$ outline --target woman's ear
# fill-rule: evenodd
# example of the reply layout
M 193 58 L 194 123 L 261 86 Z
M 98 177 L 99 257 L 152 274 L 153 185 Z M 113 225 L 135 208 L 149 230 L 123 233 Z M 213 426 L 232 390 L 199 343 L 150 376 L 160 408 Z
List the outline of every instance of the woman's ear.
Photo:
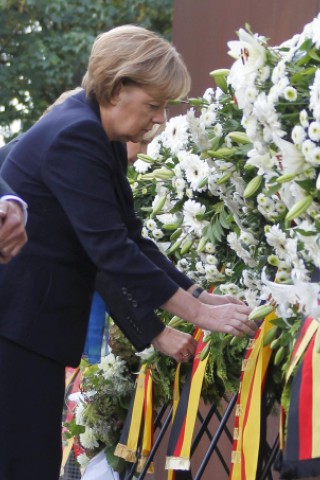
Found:
M 122 82 L 118 82 L 115 86 L 111 95 L 110 99 L 110 103 L 113 104 L 117 104 L 118 101 L 123 88 L 123 84 Z

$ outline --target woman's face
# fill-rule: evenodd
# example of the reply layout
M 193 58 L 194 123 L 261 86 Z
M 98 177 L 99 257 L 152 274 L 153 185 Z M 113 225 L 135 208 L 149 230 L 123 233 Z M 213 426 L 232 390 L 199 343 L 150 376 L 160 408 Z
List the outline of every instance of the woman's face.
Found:
M 165 114 L 166 102 L 160 102 L 156 96 L 156 92 L 151 89 L 142 88 L 134 85 L 124 85 L 120 84 L 111 101 L 107 106 L 100 106 L 102 124 L 110 140 L 116 140 L 126 142 L 141 142 L 145 134 L 151 130 L 154 124 L 161 124 L 165 122 Z

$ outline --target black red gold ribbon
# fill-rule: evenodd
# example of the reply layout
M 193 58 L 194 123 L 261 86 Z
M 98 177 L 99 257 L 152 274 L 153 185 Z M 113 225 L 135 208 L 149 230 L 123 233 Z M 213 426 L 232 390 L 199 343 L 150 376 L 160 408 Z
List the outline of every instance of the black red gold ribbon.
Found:
M 259 454 L 261 421 L 261 403 L 268 366 L 272 351 L 269 345 L 263 346 L 263 339 L 268 330 L 272 327 L 271 320 L 275 318 L 274 311 L 265 318 L 265 319 L 248 349 L 247 349 L 243 363 L 240 381 L 240 387 L 237 400 L 235 419 L 234 438 L 232 456 L 231 460 L 232 464 L 230 480 L 255 480 L 256 478 Z
M 201 361 L 200 354 L 207 344 L 203 340 L 204 332 L 197 328 L 194 333 L 194 337 L 197 341 L 197 345 L 192 367 L 182 391 L 180 400 L 175 409 L 171 432 L 168 445 L 166 461 L 166 468 L 169 470 L 190 470 L 190 459 L 191 445 L 201 394 L 202 385 L 206 366 L 208 360 L 208 356 Z
M 281 473 L 281 477 L 286 479 L 312 477 L 320 475 L 320 417 L 319 413 L 320 399 L 320 355 L 318 350 L 320 330 L 319 323 L 311 317 L 307 317 L 304 321 L 295 344 L 286 376 L 286 384 L 290 383 L 290 401 L 288 411 L 285 410 L 283 402 L 281 406 L 280 429 L 280 463 L 279 467 Z

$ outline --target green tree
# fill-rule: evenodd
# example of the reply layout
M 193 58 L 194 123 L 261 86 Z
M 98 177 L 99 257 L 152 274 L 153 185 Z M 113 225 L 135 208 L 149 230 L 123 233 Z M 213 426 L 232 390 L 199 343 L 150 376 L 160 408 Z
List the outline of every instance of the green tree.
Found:
M 21 131 L 27 129 L 62 92 L 79 86 L 87 64 L 87 60 L 93 40 L 100 33 L 118 25 L 133 23 L 149 28 L 170 39 L 173 0 L 0 0 L 0 128 L 4 137 L 8 139 L 12 134 L 9 126 L 16 120 L 21 121 Z

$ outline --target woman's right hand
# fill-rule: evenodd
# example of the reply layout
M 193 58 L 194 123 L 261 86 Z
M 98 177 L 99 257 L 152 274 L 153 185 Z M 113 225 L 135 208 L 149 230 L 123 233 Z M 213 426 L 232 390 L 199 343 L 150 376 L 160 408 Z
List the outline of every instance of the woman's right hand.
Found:
M 210 305 L 201 303 L 197 317 L 194 319 L 194 323 L 203 329 L 230 334 L 234 336 L 241 336 L 245 334 L 253 337 L 258 328 L 255 322 L 249 319 L 248 317 L 252 309 L 244 304 L 229 303 L 220 305 Z
M 179 288 L 175 294 L 165 303 L 161 307 L 168 312 L 194 324 L 204 330 L 220 332 L 230 334 L 236 336 L 241 336 L 245 334 L 253 337 L 257 330 L 257 326 L 255 322 L 251 321 L 248 317 L 252 308 L 240 303 L 227 303 L 219 305 L 214 305 L 200 302 L 202 301 L 195 298 L 189 293 Z

